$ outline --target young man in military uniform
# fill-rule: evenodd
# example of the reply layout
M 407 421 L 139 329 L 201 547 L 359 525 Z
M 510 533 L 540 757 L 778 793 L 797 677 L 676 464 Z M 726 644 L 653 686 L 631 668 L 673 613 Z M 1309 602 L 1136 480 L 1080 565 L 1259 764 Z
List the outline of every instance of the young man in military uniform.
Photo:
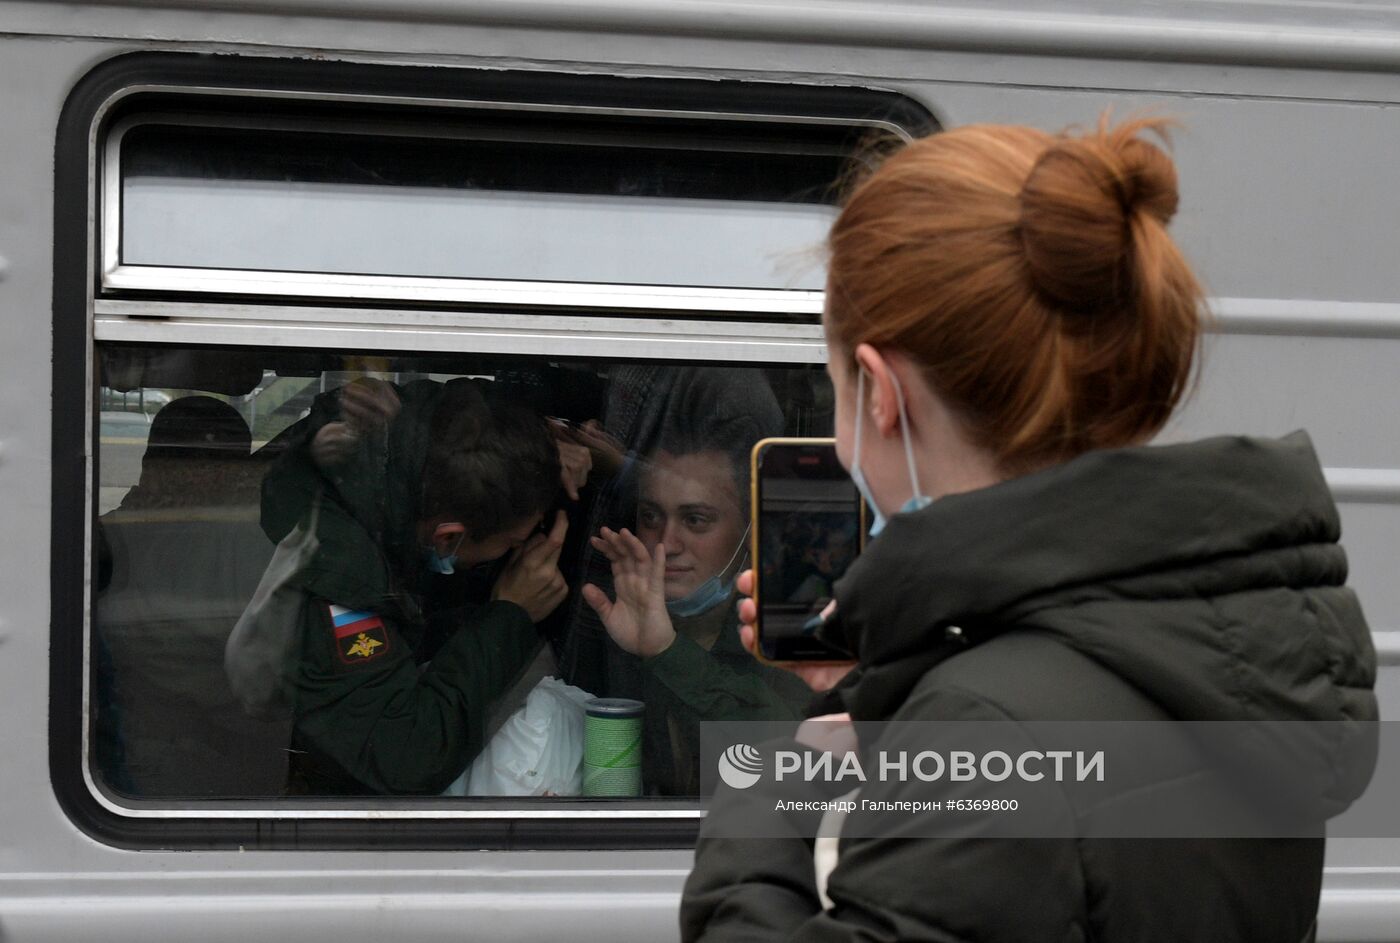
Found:
M 446 788 L 481 749 L 490 705 L 504 693 L 536 655 L 542 640 L 534 627 L 563 601 L 568 590 L 557 564 L 567 525 L 562 510 L 543 533 L 544 514 L 558 501 L 561 469 L 557 446 L 542 417 L 508 404 L 489 404 L 472 380 L 422 381 L 400 388 L 380 383 L 356 383 L 312 413 L 302 444 L 289 450 L 264 481 L 264 527 L 275 540 L 317 505 L 317 554 L 295 577 L 302 594 L 300 660 L 289 673 L 294 711 L 289 791 L 298 794 L 437 794 Z

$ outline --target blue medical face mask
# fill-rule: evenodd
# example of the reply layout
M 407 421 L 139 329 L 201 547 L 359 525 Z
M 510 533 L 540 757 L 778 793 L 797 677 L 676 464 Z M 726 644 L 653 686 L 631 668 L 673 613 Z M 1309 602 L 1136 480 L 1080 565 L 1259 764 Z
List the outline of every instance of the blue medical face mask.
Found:
M 705 581 L 689 593 L 676 600 L 669 600 L 664 603 L 671 617 L 686 618 L 700 615 L 711 610 L 725 602 L 731 594 L 737 573 L 730 574 L 728 580 L 724 578 L 741 554 L 747 542 L 749 531 L 747 527 L 745 533 L 725 567 L 718 573 Z
M 435 546 L 431 545 L 425 548 L 425 553 L 427 569 L 433 573 L 443 575 L 452 575 L 455 571 L 456 555 L 466 534 L 459 534 L 456 542 L 449 553 L 444 556 L 437 553 Z
M 864 370 L 857 367 L 858 374 L 854 444 L 854 453 L 850 473 L 854 483 L 866 502 L 874 517 L 868 536 L 875 537 L 884 529 L 887 521 L 880 509 L 861 470 L 861 455 L 864 403 Z M 913 493 L 900 509 L 898 514 L 918 510 L 932 503 L 932 499 L 921 492 L 908 430 L 907 414 L 901 386 L 896 376 L 892 372 L 890 376 L 895 391 L 901 425 L 900 431 Z

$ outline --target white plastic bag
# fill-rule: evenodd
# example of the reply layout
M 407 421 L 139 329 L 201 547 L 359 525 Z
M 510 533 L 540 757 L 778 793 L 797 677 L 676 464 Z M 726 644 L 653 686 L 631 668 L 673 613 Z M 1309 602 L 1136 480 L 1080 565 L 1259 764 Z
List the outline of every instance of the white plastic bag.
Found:
M 298 525 L 278 544 L 254 594 L 227 639 L 224 657 L 224 668 L 233 693 L 244 710 L 251 717 L 268 720 L 283 719 L 291 714 L 290 676 L 298 662 L 301 639 L 301 613 L 306 597 L 293 581 L 313 559 L 319 546 L 317 531 L 321 497 L 319 491 L 313 499 L 308 519 Z
M 483 796 L 539 796 L 547 794 L 573 796 L 581 793 L 584 745 L 585 705 L 594 696 L 554 677 L 544 677 L 531 691 L 522 707 L 509 717 L 459 780 L 448 790 L 448 794 Z

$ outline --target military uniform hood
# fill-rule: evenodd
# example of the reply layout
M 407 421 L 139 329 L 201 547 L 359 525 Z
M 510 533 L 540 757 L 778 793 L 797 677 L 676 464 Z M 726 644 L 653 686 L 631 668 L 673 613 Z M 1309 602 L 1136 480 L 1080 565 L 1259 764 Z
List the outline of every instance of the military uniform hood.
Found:
M 448 393 L 445 385 L 422 380 L 396 389 L 402 409 L 386 428 L 365 433 L 357 451 L 344 465 L 327 471 L 319 483 L 321 507 L 318 529 L 319 551 L 301 575 L 301 584 L 313 594 L 344 605 L 411 617 L 415 609 L 407 594 L 420 592 L 425 575 L 424 552 L 416 531 L 422 504 L 421 485 L 431 441 L 433 415 Z M 314 414 L 309 435 L 336 416 Z

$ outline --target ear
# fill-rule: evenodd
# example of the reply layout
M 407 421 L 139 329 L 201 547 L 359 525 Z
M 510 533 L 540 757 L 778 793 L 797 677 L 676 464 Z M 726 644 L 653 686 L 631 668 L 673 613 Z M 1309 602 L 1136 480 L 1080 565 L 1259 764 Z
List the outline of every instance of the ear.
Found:
M 437 525 L 434 529 L 430 539 L 434 550 L 441 556 L 451 556 L 455 554 L 462 544 L 466 530 L 464 525 L 459 522 L 445 522 Z
M 875 429 L 883 436 L 891 436 L 899 431 L 899 410 L 896 396 L 893 359 L 870 345 L 865 343 L 858 345 L 854 353 L 856 369 L 864 372 L 868 415 Z

